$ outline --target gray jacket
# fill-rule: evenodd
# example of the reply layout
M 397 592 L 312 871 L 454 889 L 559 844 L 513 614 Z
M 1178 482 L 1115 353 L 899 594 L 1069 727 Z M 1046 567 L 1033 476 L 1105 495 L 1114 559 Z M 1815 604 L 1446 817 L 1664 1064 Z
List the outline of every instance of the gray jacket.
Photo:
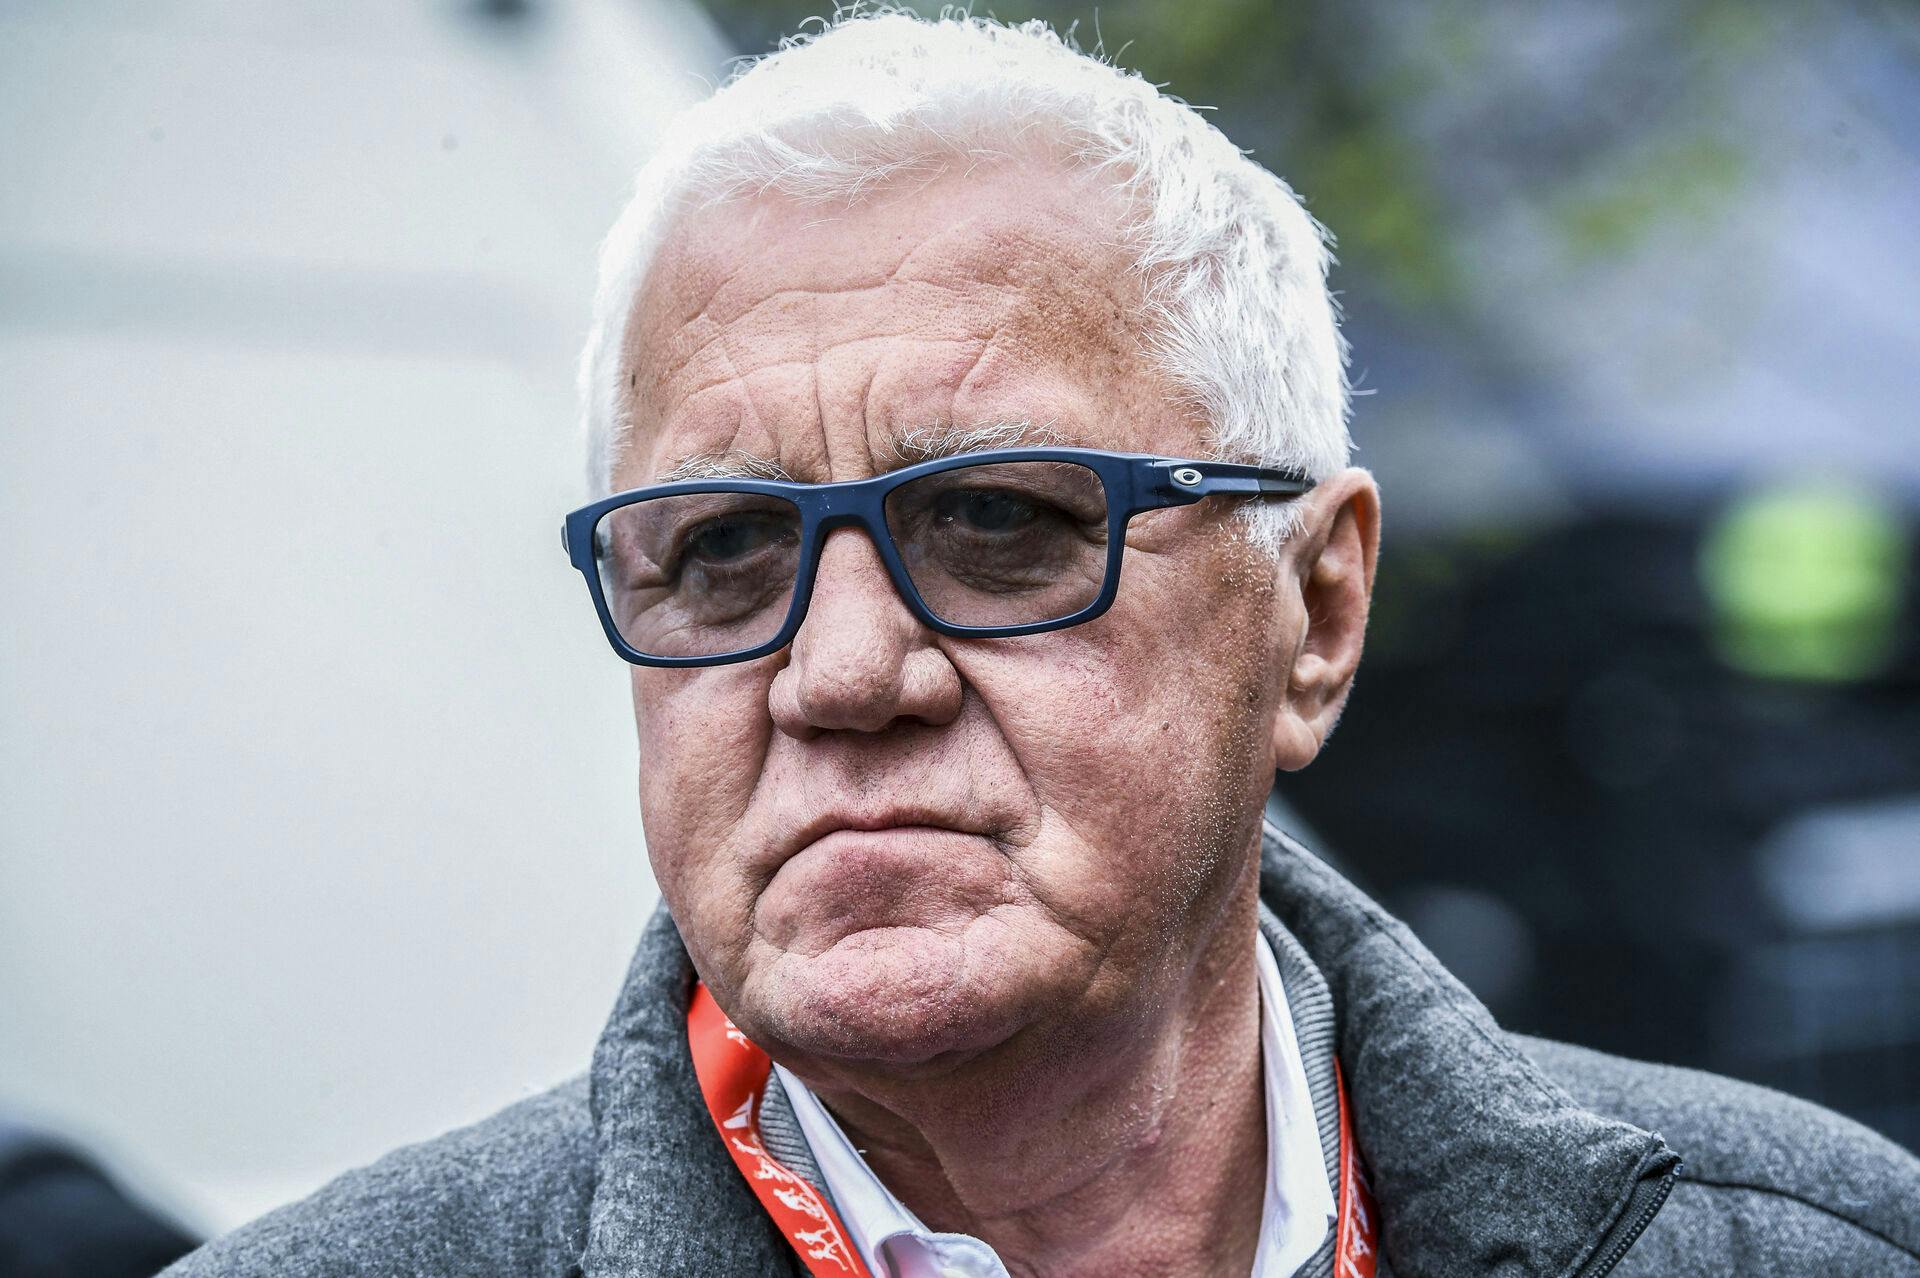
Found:
M 1349 1086 L 1357 1139 L 1380 1207 L 1383 1278 L 1741 1275 L 1920 1276 L 1920 1160 L 1869 1130 L 1803 1101 L 1702 1073 L 1634 1062 L 1504 1032 L 1407 929 L 1298 845 L 1269 829 L 1262 856 L 1262 927 L 1278 955 L 1334 1178 L 1333 1062 L 1337 1053 Z M 693 969 L 664 907 L 649 924 L 588 1074 L 466 1129 L 396 1152 L 207 1246 L 167 1272 L 170 1278 L 495 1275 L 612 1278 L 805 1274 L 721 1147 L 693 1080 L 684 1023 Z M 778 1156 L 808 1162 L 779 1095 L 766 1103 L 765 1138 Z M 1304 1278 L 1331 1278 L 1331 1243 L 1302 1270 Z

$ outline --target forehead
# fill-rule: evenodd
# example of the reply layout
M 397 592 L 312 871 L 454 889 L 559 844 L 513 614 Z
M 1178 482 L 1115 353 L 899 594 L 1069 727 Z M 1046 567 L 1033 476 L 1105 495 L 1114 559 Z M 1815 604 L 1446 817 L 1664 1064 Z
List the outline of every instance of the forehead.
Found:
M 618 486 L 643 483 L 690 457 L 737 453 L 771 462 L 799 479 L 846 479 L 886 468 L 903 438 L 937 428 L 1020 422 L 1044 428 L 1062 442 L 1126 449 L 1167 449 L 1193 434 L 1192 423 L 1146 360 L 1141 286 L 1121 237 L 1125 210 L 1106 190 L 1057 169 L 1021 164 L 989 167 L 879 193 L 853 205 L 804 205 L 776 197 L 734 202 L 686 213 L 671 227 L 637 302 L 622 360 L 634 432 L 615 464 Z

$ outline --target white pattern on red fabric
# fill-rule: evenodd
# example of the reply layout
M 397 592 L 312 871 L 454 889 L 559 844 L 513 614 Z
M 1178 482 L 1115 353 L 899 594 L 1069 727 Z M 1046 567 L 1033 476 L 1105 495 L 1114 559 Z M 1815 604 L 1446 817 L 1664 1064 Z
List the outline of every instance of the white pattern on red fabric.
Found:
M 815 1188 L 768 1153 L 760 1136 L 759 1115 L 773 1064 L 725 1015 L 702 983 L 696 984 L 688 1015 L 689 1042 L 702 1095 L 732 1159 L 774 1221 L 816 1278 L 835 1273 L 871 1278 L 869 1270 L 850 1245 L 838 1216 Z

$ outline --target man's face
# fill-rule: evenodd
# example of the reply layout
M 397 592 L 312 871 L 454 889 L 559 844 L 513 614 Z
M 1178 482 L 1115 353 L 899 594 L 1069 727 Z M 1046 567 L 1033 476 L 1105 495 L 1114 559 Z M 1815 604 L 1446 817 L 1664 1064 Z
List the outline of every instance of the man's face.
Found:
M 1286 572 L 1246 545 L 1221 500 L 1134 518 L 1117 600 L 1103 617 L 1071 629 L 1017 638 L 953 639 L 923 629 L 900 601 L 865 534 L 842 528 L 826 541 L 808 616 L 788 650 L 735 666 L 633 670 L 642 806 L 653 869 L 699 971 L 743 1030 L 785 1062 L 819 1067 L 942 1065 L 1077 1009 L 1083 1022 L 1123 1016 L 1197 960 L 1243 877 L 1275 761 L 1273 724 L 1285 701 L 1300 612 Z M 1117 245 L 1119 209 L 1092 187 L 1053 170 L 1016 165 L 878 195 L 850 209 L 764 200 L 697 211 L 671 234 L 639 299 L 625 357 L 635 432 L 614 473 L 616 490 L 648 484 L 689 458 L 752 455 L 810 483 L 861 479 L 900 465 L 901 441 L 941 429 L 1030 422 L 1064 444 L 1191 456 L 1204 447 L 1198 420 L 1151 370 L 1142 343 L 1140 284 Z

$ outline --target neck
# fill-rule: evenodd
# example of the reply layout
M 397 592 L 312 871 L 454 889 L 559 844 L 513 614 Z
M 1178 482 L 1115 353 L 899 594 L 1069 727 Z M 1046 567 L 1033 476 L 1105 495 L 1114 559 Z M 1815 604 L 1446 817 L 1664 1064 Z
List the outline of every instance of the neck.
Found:
M 1069 1278 L 1085 1275 L 1213 1275 L 1251 1271 L 1264 1203 L 1266 1127 L 1257 967 L 1257 864 L 1234 890 L 1202 952 L 1123 1018 L 1065 1024 L 1024 1034 L 951 1075 L 904 1085 L 885 1078 L 838 1078 L 817 1089 L 884 1183 L 934 1230 L 972 1234 L 994 1247 L 1011 1274 Z

